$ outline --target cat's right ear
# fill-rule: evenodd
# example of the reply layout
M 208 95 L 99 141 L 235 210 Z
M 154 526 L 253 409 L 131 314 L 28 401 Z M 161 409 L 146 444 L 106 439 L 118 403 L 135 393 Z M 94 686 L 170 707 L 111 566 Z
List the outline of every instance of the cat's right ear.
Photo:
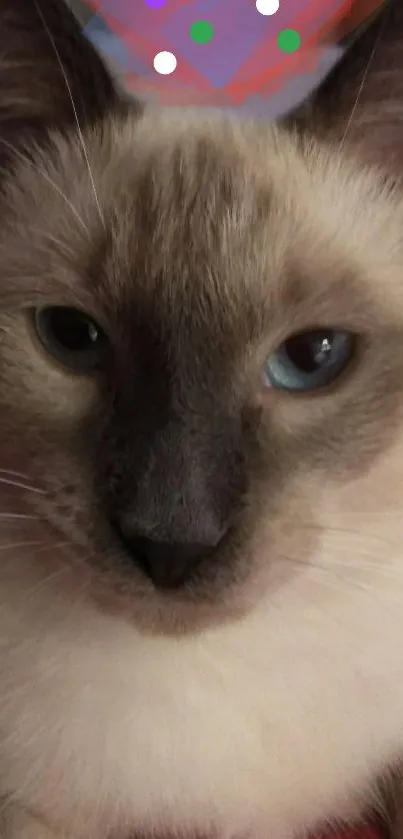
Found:
M 369 23 L 347 49 L 344 57 L 314 94 L 310 102 L 296 114 L 291 115 L 287 121 L 301 131 L 329 137 L 343 144 L 353 142 L 360 145 L 363 159 L 388 162 L 394 169 L 403 167 L 403 0 L 385 0 Z
M 84 36 L 76 19 L 64 0 L 0 0 L 0 155 L 3 163 L 8 148 L 29 143 L 31 139 L 39 144 L 53 127 L 62 131 L 70 126 L 79 124 L 82 129 L 86 124 L 95 122 L 114 106 L 118 98 L 111 76 L 94 48 Z

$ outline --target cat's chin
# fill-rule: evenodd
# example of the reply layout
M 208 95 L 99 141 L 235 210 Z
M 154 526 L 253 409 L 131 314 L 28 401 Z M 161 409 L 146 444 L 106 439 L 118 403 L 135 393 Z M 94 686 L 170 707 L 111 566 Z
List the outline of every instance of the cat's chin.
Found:
M 107 578 L 97 575 L 92 583 L 90 596 L 96 607 L 104 613 L 124 619 L 146 634 L 178 635 L 191 634 L 241 620 L 251 609 L 251 601 L 244 597 L 244 591 L 236 583 L 230 588 L 212 587 L 210 591 L 206 588 L 189 585 L 177 591 L 156 589 L 151 585 L 143 584 L 138 587 L 130 581 L 125 583 L 123 578 L 119 580 L 117 576 Z

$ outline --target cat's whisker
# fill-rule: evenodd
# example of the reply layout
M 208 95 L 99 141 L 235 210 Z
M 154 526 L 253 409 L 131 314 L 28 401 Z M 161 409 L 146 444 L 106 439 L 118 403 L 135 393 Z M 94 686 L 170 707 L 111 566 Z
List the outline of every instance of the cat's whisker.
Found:
M 37 593 L 50 584 L 68 574 L 73 570 L 75 571 L 85 565 L 91 555 L 89 554 L 80 558 L 80 560 L 72 566 L 71 564 L 66 564 L 58 568 L 42 579 L 41 579 L 39 583 L 31 588 L 26 593 L 28 598 Z M 71 546 L 67 540 L 59 543 L 49 545 L 34 551 L 36 556 L 46 550 L 56 550 Z
M 349 118 L 339 145 L 338 152 L 340 153 L 343 148 L 350 129 L 353 123 L 357 109 L 361 99 L 370 70 L 383 35 L 386 23 L 386 14 L 385 17 L 380 28 L 367 64 L 351 110 Z
M 386 549 L 389 555 L 391 550 L 400 550 L 400 545 L 396 542 L 379 537 L 376 538 L 376 542 L 371 546 L 365 537 L 364 543 L 361 531 L 335 529 L 328 529 L 329 541 L 321 549 L 319 553 L 308 557 L 279 553 L 277 557 L 282 560 L 307 568 L 337 575 L 341 578 L 344 571 L 348 572 L 349 576 L 362 572 L 376 573 L 378 579 L 388 579 L 396 577 L 396 568 L 385 563 L 382 551 Z M 340 556 L 340 544 L 336 553 L 334 550 L 335 542 L 332 546 L 331 538 L 332 534 L 338 535 L 340 534 L 349 536 L 348 549 L 346 555 Z M 351 536 L 357 537 L 359 546 L 359 553 L 351 540 Z M 378 542 L 380 548 L 379 553 L 373 550 Z
M 373 596 L 378 602 L 379 598 L 379 583 L 395 578 L 393 572 L 387 575 L 386 573 L 377 575 L 377 580 L 370 582 L 357 578 L 357 572 L 361 571 L 365 572 L 366 568 L 360 565 L 354 567 L 351 565 L 346 564 L 339 567 L 337 563 L 325 565 L 310 559 L 306 559 L 285 554 L 277 554 L 277 559 L 289 565 L 298 568 L 302 568 L 310 574 L 310 580 L 321 586 L 325 586 L 329 589 L 336 590 L 337 586 L 344 590 L 354 589 L 371 596 Z M 400 609 L 399 592 L 399 588 L 397 588 L 396 595 L 396 604 Z M 373 573 L 374 568 L 369 568 L 369 570 Z
M 37 0 L 35 0 L 35 6 L 40 17 L 43 25 L 53 49 L 62 74 L 71 103 L 73 111 L 80 142 L 85 159 L 88 171 L 95 202 L 98 210 L 101 222 L 106 231 L 106 224 L 99 200 L 91 168 L 83 134 L 78 116 L 77 110 L 72 93 L 69 81 L 60 55 L 53 36 L 51 32 Z
M 4 477 L 0 474 L 0 483 L 5 485 L 10 486 L 32 492 L 37 493 L 43 495 L 47 495 L 46 491 L 32 485 L 26 484 L 21 481 L 17 481 Z
M 1 468 L 0 469 L 0 475 L 3 474 L 8 475 L 27 480 L 29 480 L 29 476 L 25 473 L 20 472 L 12 470 Z
M 61 189 L 43 169 L 36 166 L 30 158 L 23 154 L 14 146 L 3 138 L 0 137 L 0 143 L 7 148 L 23 163 L 29 166 L 43 178 L 60 196 L 65 202 L 89 238 L 89 230 L 77 210 L 69 199 Z
M 17 520 L 38 520 L 38 516 L 19 513 L 0 513 L 0 521 Z
M 355 556 L 353 561 L 350 556 L 344 560 L 332 557 L 329 562 L 312 561 L 311 563 L 304 563 L 326 571 L 341 570 L 346 570 L 353 573 L 369 571 L 372 572 L 379 572 L 380 576 L 388 577 L 396 575 L 396 569 L 384 564 L 378 557 L 373 557 L 369 556 L 363 557 L 358 560 Z M 304 564 L 303 559 L 300 564 Z
M 13 550 L 19 548 L 26 547 L 30 547 L 43 546 L 43 540 L 35 540 L 37 541 L 32 541 L 14 542 L 3 544 L 0 543 L 0 552 L 7 550 Z
M 334 542 L 335 537 L 339 539 L 339 545 L 341 537 L 347 537 L 347 543 L 351 546 L 351 538 L 356 539 L 361 547 L 364 539 L 367 545 L 373 546 L 378 544 L 382 547 L 394 547 L 398 548 L 399 544 L 380 535 L 369 531 L 364 532 L 359 529 L 340 527 L 327 527 L 324 532 L 322 528 L 314 526 L 298 527 L 298 532 L 302 534 L 304 530 L 311 532 L 317 532 L 319 536 L 322 536 L 321 541 L 322 545 L 332 544 L 332 537 Z

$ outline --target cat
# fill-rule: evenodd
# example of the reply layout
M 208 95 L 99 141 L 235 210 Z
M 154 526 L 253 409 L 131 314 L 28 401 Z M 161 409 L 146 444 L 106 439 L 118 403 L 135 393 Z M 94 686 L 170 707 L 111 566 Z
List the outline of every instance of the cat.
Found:
M 390 2 L 308 107 L 277 126 L 206 111 L 165 109 L 129 100 L 116 86 L 62 0 L 0 0 L 0 386 L 0 753 L 1 839 L 132 839 L 136 837 L 294 838 L 339 821 L 354 821 L 383 804 L 382 787 L 403 756 L 403 184 L 403 5 Z

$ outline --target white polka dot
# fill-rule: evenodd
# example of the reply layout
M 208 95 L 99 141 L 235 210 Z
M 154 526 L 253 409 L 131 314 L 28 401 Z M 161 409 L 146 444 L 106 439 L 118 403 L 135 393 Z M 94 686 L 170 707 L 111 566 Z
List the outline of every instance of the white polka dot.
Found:
M 280 0 L 256 0 L 256 8 L 259 13 L 265 16 L 269 16 L 274 14 L 279 10 Z
M 174 72 L 177 66 L 177 60 L 174 54 L 168 51 L 163 51 L 156 54 L 153 61 L 154 68 L 157 73 L 164 75 L 168 75 Z

